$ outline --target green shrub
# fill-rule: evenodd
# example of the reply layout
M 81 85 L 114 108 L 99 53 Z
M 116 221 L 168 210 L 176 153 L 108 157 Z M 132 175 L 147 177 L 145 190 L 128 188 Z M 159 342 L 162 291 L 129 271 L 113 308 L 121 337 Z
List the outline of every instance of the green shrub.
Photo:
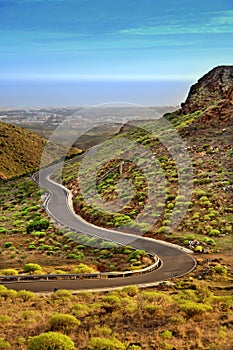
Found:
M 173 194 L 169 193 L 170 194 L 166 194 L 166 200 L 173 200 L 177 197 Z
M 38 248 L 38 250 L 49 251 L 53 251 L 54 250 L 54 246 L 49 245 L 45 244 L 41 244 Z
M 146 255 L 148 254 L 143 250 L 136 250 L 132 252 L 129 257 L 129 261 L 133 259 L 137 259 Z
M 76 316 L 77 317 L 83 317 L 89 314 L 89 306 L 85 304 L 75 304 L 72 308 L 72 314 Z
M 178 314 L 174 316 L 172 316 L 171 315 L 170 320 L 172 324 L 183 324 L 187 321 L 186 320 L 182 315 Z
M 147 312 L 151 315 L 155 314 L 161 307 L 160 305 L 152 304 L 148 305 L 144 305 L 143 307 L 143 310 Z
M 6 315 L 0 315 L 0 323 L 2 324 L 6 323 L 5 324 L 10 322 L 12 319 L 10 316 Z M 0 348 L 1 350 L 1 346 Z
M 202 240 L 202 242 L 209 244 L 207 245 L 212 245 L 212 246 L 216 245 L 216 243 L 214 239 L 208 237 L 204 237 Z
M 42 271 L 42 267 L 40 265 L 33 263 L 28 263 L 24 265 L 23 270 L 23 271 L 27 273 L 27 272 Z
M 13 222 L 13 226 L 19 226 L 24 223 L 24 220 L 16 220 Z
M 115 338 L 109 339 L 97 337 L 92 337 L 94 338 L 91 338 L 88 345 L 88 349 L 91 350 L 125 350 L 126 348 L 122 342 Z
M 35 298 L 35 294 L 33 292 L 25 290 L 19 290 L 17 293 L 17 297 L 21 298 L 24 302 L 31 300 L 33 300 Z
M 197 245 L 194 250 L 196 252 L 200 252 L 200 254 L 203 250 L 203 247 L 201 245 Z
M 71 298 L 72 296 L 72 292 L 69 290 L 61 289 L 56 291 L 51 295 L 51 299 L 54 300 L 59 300 L 63 301 Z
M 204 202 L 208 201 L 208 197 L 204 195 L 205 196 L 201 196 L 199 199 L 200 202 Z
M 42 231 L 35 231 L 31 232 L 31 235 L 37 237 L 45 237 L 46 236 L 46 232 Z
M 161 345 L 160 343 L 161 349 L 166 350 L 170 350 L 174 349 L 173 345 L 166 342 L 162 342 Z
M 62 274 L 60 275 L 65 274 L 67 273 L 67 272 L 63 270 L 58 269 L 58 271 L 57 269 L 55 273 L 58 274 Z
M 218 265 L 211 268 L 218 274 L 225 275 L 227 274 L 227 269 L 226 267 L 221 265 Z
M 29 342 L 27 350 L 75 350 L 75 346 L 72 340 L 67 336 L 57 332 L 50 332 L 46 333 L 43 333 L 30 339 Z
M 74 259 L 79 260 L 83 259 L 84 255 L 82 252 L 78 252 L 77 254 L 71 253 L 70 252 L 67 256 L 67 259 Z
M 208 234 L 210 236 L 219 236 L 220 235 L 220 231 L 216 229 L 213 229 L 209 231 Z
M 81 322 L 73 316 L 68 314 L 58 313 L 57 313 L 50 316 L 50 320 L 51 330 L 58 331 L 63 331 L 67 333 L 72 331 L 72 329 L 73 329 L 81 324 Z
M 2 227 L 0 227 L 0 233 L 3 233 L 4 234 L 8 232 L 6 228 Z
M 1 270 L 0 274 L 3 275 L 7 276 L 11 276 L 11 275 L 13 276 L 18 275 L 18 271 L 14 269 L 10 268 L 9 269 L 5 269 Z
M 128 286 L 123 288 L 122 291 L 126 293 L 130 296 L 132 297 L 138 294 L 139 292 L 139 290 L 137 286 L 131 285 L 133 286 Z
M 31 233 L 33 231 L 37 231 L 46 230 L 49 226 L 50 222 L 48 220 L 44 219 L 40 219 L 40 221 L 38 218 L 33 221 L 29 222 L 28 223 L 26 227 L 26 229 L 27 233 Z
M 90 267 L 82 263 L 81 263 L 77 266 L 78 267 L 74 269 L 74 273 L 77 274 L 88 273 L 86 274 L 91 273 L 94 271 L 93 268 Z
M 13 243 L 11 242 L 6 242 L 4 245 L 5 248 L 8 248 L 13 246 Z
M 186 198 L 185 197 L 184 195 L 177 195 L 176 200 L 176 202 L 184 202 Z
M 0 288 L 0 297 L 4 298 L 5 300 L 8 299 L 14 300 L 16 298 L 17 294 L 18 293 L 14 290 L 5 288 Z
M 0 348 L 1 350 L 6 349 L 10 349 L 11 347 L 10 343 L 7 341 L 3 339 L 5 338 L 0 337 Z
M 114 295 L 107 295 L 102 298 L 102 300 L 104 303 L 104 308 L 109 312 L 111 312 L 120 308 L 121 304 L 121 300 L 118 296 Z
M 157 231 L 158 234 L 162 234 L 167 232 L 167 226 L 161 226 Z
M 144 297 L 143 298 L 151 302 L 156 301 L 157 303 L 166 302 L 171 302 L 171 297 L 162 292 L 158 291 L 144 291 L 140 294 Z
M 171 339 L 172 337 L 172 332 L 168 330 L 166 330 L 161 333 L 160 334 L 161 337 L 165 339 Z
M 200 314 L 205 312 L 213 310 L 211 306 L 207 304 L 199 303 L 188 300 L 185 300 L 187 301 L 182 302 L 180 306 L 181 310 L 185 312 L 187 315 L 191 317 L 196 314 Z

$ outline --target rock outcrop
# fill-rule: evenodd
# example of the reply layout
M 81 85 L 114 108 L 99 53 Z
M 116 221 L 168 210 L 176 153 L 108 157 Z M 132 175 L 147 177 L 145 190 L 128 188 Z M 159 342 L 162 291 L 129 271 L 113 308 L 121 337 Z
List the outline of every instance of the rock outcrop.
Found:
M 209 107 L 213 108 L 218 107 L 222 107 L 230 109 L 233 108 L 233 66 L 219 66 L 214 68 L 209 72 L 199 79 L 197 83 L 191 86 L 188 96 L 185 102 L 181 106 L 181 110 L 182 114 L 192 113 L 199 110 L 202 111 L 206 111 Z

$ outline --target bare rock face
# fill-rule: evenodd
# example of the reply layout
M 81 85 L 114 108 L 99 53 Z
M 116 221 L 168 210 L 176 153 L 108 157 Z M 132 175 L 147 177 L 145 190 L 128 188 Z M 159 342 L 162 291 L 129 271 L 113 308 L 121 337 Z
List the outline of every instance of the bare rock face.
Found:
M 199 79 L 197 83 L 191 86 L 188 96 L 186 100 L 181 106 L 181 111 L 183 114 L 192 113 L 196 111 L 206 111 L 209 107 L 214 108 L 218 106 L 222 108 L 223 106 L 232 109 L 233 105 L 233 66 L 219 66 L 214 68 L 209 72 Z

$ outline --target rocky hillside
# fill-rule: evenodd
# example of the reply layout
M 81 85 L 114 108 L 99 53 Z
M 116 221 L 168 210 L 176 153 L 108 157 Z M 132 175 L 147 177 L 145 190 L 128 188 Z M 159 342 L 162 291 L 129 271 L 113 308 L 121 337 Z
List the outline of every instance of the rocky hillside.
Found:
M 20 127 L 0 122 L 0 179 L 7 179 L 31 172 L 39 167 L 42 153 L 47 142 L 44 138 L 26 130 Z M 61 154 L 61 149 L 58 145 L 50 144 L 50 149 L 47 158 L 47 162 L 48 164 L 56 159 L 60 158 L 59 154 Z M 79 153 L 79 150 L 73 148 L 70 152 L 70 156 L 72 154 Z
M 197 83 L 191 86 L 188 96 L 186 100 L 181 106 L 182 114 L 192 113 L 196 111 L 200 111 L 204 112 L 208 115 L 213 115 L 220 114 L 222 120 L 226 119 L 228 114 L 233 112 L 233 66 L 219 66 L 214 68 L 209 72 L 199 79 Z
M 197 83 L 191 86 L 188 96 L 186 100 L 182 105 L 182 110 L 183 114 L 196 112 L 194 111 L 198 110 L 202 110 L 202 111 L 211 106 L 216 105 L 221 102 L 225 101 L 225 102 L 233 104 L 233 66 L 219 66 L 214 68 L 209 72 L 199 79 Z

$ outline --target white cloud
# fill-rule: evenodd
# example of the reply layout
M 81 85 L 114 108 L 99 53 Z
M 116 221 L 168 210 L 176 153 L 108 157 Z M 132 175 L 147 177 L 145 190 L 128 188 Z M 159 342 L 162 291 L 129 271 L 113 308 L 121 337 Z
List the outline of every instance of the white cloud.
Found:
M 233 33 L 233 10 L 226 10 L 224 11 L 217 11 L 201 13 L 199 18 L 200 22 L 190 23 L 185 19 L 182 21 L 171 24 L 152 26 L 144 26 L 131 28 L 127 28 L 123 29 L 118 32 L 120 34 L 143 36 L 158 35 L 166 35 L 189 34 L 200 34 Z
M 136 28 L 124 29 L 119 31 L 119 34 L 136 35 L 146 35 L 144 36 L 153 35 L 166 35 L 189 34 L 195 34 L 228 33 L 233 33 L 233 25 L 222 25 L 216 26 L 218 25 L 205 24 L 207 25 L 195 26 L 181 26 L 177 25 L 167 26 L 158 26 L 140 27 Z
M 211 24 L 216 25 L 233 25 L 233 10 L 226 10 L 224 11 L 215 12 L 214 11 L 213 16 L 210 21 Z

